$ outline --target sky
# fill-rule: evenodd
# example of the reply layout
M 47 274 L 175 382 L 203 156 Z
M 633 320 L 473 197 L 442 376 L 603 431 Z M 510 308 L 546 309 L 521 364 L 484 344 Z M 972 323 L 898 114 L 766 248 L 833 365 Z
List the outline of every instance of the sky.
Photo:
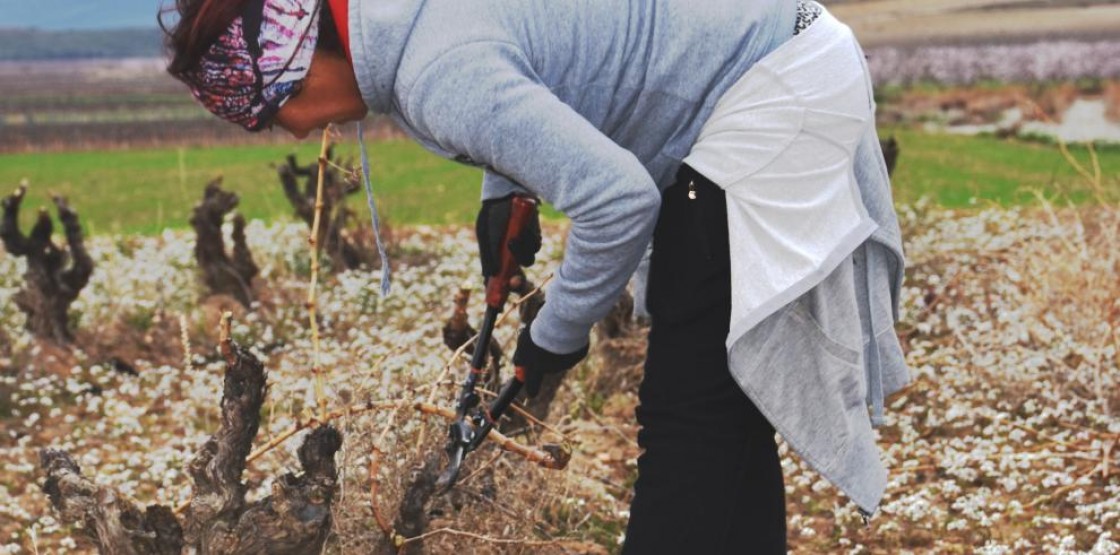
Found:
M 79 29 L 108 29 L 130 27 L 156 27 L 155 18 L 161 4 L 172 5 L 174 0 L 0 0 L 0 28 L 29 27 L 52 30 Z

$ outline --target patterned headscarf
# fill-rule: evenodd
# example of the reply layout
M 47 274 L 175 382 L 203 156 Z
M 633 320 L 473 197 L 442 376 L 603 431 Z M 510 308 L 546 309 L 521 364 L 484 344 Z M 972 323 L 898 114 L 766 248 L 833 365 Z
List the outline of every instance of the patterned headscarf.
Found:
M 269 124 L 281 106 L 297 92 L 309 69 L 318 38 L 319 0 L 251 0 L 241 16 L 235 19 L 229 28 L 210 48 L 188 80 L 193 96 L 213 114 L 253 131 L 260 130 Z M 361 154 L 362 176 L 371 216 L 376 245 L 382 262 L 380 288 L 381 296 L 389 295 L 391 283 L 389 258 L 379 232 L 379 219 L 370 177 L 370 163 L 364 140 L 363 126 L 359 120 L 357 127 L 357 137 Z
M 203 106 L 215 115 L 256 132 L 268 125 L 282 105 L 297 92 L 308 71 L 318 38 L 319 5 L 317 0 L 253 0 L 247 5 L 244 13 L 235 19 L 229 28 L 211 47 L 189 79 L 192 94 Z

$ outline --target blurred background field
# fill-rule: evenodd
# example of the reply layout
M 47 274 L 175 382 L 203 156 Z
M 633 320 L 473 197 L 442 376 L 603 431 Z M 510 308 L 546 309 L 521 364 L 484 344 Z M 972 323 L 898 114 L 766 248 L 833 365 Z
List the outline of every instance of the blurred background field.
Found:
M 161 148 L 134 150 L 45 152 L 0 155 L 0 182 L 12 184 L 26 178 L 30 184 L 29 201 L 43 205 L 52 193 L 65 195 L 83 209 L 87 229 L 94 233 L 157 233 L 165 228 L 186 228 L 191 208 L 200 197 L 201 186 L 220 174 L 226 188 L 242 195 L 241 211 L 248 219 L 281 220 L 292 216 L 292 209 L 284 196 L 274 165 L 283 163 L 286 156 L 293 153 L 302 165 L 314 162 L 320 145 L 307 142 L 302 144 Z M 398 139 L 375 143 L 371 148 L 372 174 L 385 215 L 395 224 L 446 224 L 467 222 L 477 210 L 481 174 L 477 169 L 439 159 L 409 141 Z M 357 161 L 357 146 L 347 143 L 336 149 L 341 158 Z M 33 214 L 22 215 L 28 221 Z
M 312 162 L 319 146 L 308 141 L 301 144 L 251 145 L 227 145 L 220 148 L 193 147 L 0 154 L 0 183 L 11 186 L 25 179 L 30 183 L 29 198 L 33 205 L 46 205 L 51 194 L 63 194 L 82 209 L 84 225 L 92 233 L 157 233 L 165 228 L 187 228 L 190 208 L 199 198 L 201 186 L 217 175 L 223 176 L 225 187 L 242 195 L 241 211 L 247 218 L 281 222 L 292 215 L 273 166 L 292 153 L 303 163 Z M 901 127 L 884 127 L 882 134 L 895 137 L 903 147 L 902 160 L 893 179 L 897 202 L 909 203 L 926 196 L 944 207 L 967 207 L 994 203 L 1004 206 L 1034 201 L 1036 191 L 1048 195 L 1072 191 L 1081 178 L 1052 144 L 981 136 L 935 134 Z M 470 223 L 477 209 L 481 171 L 432 156 L 407 139 L 396 138 L 371 144 L 372 174 L 383 212 L 394 225 Z M 1120 174 L 1120 147 L 1104 146 L 1097 148 L 1103 173 L 1110 175 Z M 357 145 L 347 141 L 336 150 L 341 157 L 357 160 Z M 1088 164 L 1085 146 L 1073 146 L 1071 152 Z M 30 211 L 21 215 L 26 223 L 34 216 Z M 1084 193 L 1074 193 L 1072 199 L 1084 200 Z M 548 217 L 561 217 L 553 210 Z
M 1097 144 L 1103 174 L 1116 175 L 1120 166 L 1120 131 L 1120 37 L 1107 31 L 1120 28 L 1120 5 L 1106 0 L 1006 0 L 913 2 L 904 0 L 850 0 L 825 3 L 854 29 L 865 46 L 876 83 L 882 137 L 896 136 L 903 154 L 893 185 L 899 202 L 912 202 L 925 195 L 946 207 L 964 207 L 993 202 L 1006 205 L 1030 201 L 1036 192 L 1064 192 L 1078 177 L 1054 146 L 1056 140 Z M 271 166 L 293 153 L 310 162 L 315 146 L 297 143 L 280 130 L 251 135 L 212 117 L 194 103 L 184 88 L 161 71 L 159 34 L 151 28 L 157 1 L 133 0 L 97 10 L 53 0 L 34 10 L 12 0 L 3 0 L 4 13 L 28 27 L 15 27 L 0 18 L 0 190 L 27 180 L 34 204 L 42 204 L 50 194 L 65 194 L 85 210 L 84 226 L 92 233 L 155 233 L 166 227 L 182 228 L 203 184 L 218 174 L 243 199 L 241 209 L 248 217 L 282 221 L 291 216 Z M 478 193 L 479 171 L 432 157 L 409 143 L 385 120 L 370 118 L 374 178 L 390 221 L 401 224 L 470 223 Z M 344 158 L 357 155 L 353 143 L 338 148 Z M 1072 147 L 1077 156 L 1088 158 L 1082 145 Z

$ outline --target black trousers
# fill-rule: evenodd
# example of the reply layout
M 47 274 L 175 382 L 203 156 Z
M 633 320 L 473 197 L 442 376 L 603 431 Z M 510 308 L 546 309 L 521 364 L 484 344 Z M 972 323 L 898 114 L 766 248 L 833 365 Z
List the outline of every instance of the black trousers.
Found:
M 784 483 L 773 428 L 729 375 L 725 343 L 730 317 L 730 271 L 725 196 L 723 190 L 684 165 L 674 185 L 663 193 L 661 212 L 655 233 L 647 297 L 652 323 L 644 378 L 640 388 L 637 418 L 641 428 L 637 439 L 644 451 L 638 460 L 638 474 L 623 554 L 761 554 L 786 552 L 786 525 Z

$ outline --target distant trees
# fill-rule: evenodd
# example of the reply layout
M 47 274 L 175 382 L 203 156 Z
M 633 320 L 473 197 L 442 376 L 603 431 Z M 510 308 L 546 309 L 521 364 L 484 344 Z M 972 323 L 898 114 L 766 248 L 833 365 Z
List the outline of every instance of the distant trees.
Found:
M 153 58 L 162 56 L 162 31 L 157 28 L 141 28 L 98 30 L 74 30 L 56 31 L 28 28 L 0 28 L 0 60 L 44 60 L 110 58 Z

